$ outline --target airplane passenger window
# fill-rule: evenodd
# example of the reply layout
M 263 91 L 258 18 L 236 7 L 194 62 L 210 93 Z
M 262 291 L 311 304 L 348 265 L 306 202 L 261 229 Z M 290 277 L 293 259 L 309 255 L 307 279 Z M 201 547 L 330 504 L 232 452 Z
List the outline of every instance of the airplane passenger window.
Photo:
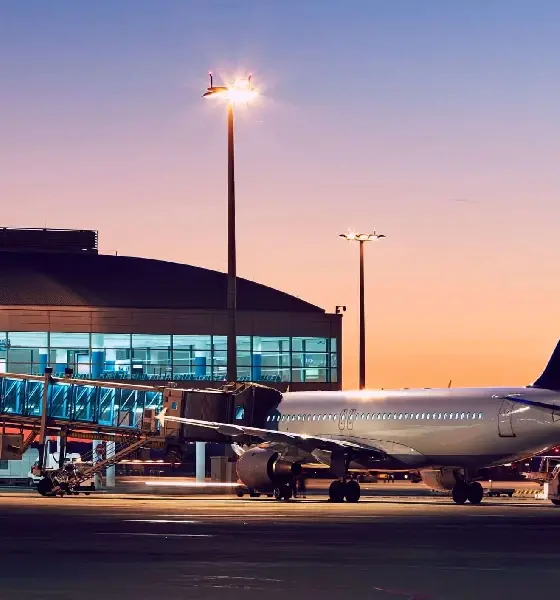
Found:
M 461 413 L 461 414 L 460 418 L 463 419 L 465 418 L 465 413 Z
M 448 415 L 447 413 L 443 413 L 443 418 L 444 420 L 447 419 Z
M 466 419 L 470 419 L 470 413 L 467 412 L 466 415 Z
M 371 415 L 369 414 L 371 413 L 367 413 L 366 416 L 366 420 L 369 420 Z
M 420 415 L 418 412 L 416 415 L 416 419 L 419 420 L 420 419 Z
M 323 416 L 323 420 L 326 420 L 327 418 L 327 414 L 324 414 Z
M 408 419 L 409 416 L 408 413 L 405 413 L 404 415 L 404 419 Z
M 483 417 L 483 413 L 479 413 L 479 419 L 482 419 Z
M 310 421 L 311 419 L 311 415 L 309 415 L 311 414 L 307 415 L 307 420 Z
M 379 412 L 376 416 L 376 419 L 381 420 L 381 418 L 382 418 L 380 413 Z

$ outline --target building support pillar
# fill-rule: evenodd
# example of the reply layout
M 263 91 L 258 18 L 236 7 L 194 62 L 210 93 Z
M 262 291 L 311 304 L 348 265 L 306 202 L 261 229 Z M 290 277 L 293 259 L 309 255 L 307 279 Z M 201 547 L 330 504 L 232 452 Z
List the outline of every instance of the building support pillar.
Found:
M 195 454 L 196 476 L 196 480 L 199 484 L 205 482 L 206 476 L 206 442 L 195 442 Z

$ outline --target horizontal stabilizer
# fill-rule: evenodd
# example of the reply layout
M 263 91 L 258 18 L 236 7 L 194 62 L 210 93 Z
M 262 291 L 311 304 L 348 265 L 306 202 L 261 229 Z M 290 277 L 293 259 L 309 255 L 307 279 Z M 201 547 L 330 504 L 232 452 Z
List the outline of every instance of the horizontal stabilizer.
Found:
M 512 394 L 504 397 L 504 399 L 510 400 L 517 403 L 527 406 L 544 410 L 544 411 L 556 413 L 560 412 L 560 405 L 556 405 L 552 403 L 548 403 L 540 401 L 527 399 L 520 396 L 516 394 Z

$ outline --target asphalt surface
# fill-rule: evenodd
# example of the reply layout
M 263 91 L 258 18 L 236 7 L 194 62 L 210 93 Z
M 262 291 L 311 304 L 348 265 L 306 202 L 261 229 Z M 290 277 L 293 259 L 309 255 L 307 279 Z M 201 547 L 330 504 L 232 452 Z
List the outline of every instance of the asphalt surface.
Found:
M 331 504 L 322 496 L 288 502 L 220 496 L 176 496 L 99 494 L 88 497 L 41 498 L 31 491 L 0 493 L 0 600 L 20 600 L 205 599 L 287 598 L 399 600 L 516 600 L 534 596 L 557 597 L 560 584 L 560 510 L 546 501 L 518 499 L 488 499 L 480 506 L 455 506 L 448 498 L 367 496 L 357 504 Z

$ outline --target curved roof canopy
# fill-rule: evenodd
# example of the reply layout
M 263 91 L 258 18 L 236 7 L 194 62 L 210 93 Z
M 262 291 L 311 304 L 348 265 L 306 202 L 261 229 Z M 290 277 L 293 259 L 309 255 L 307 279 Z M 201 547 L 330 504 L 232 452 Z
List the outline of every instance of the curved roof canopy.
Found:
M 151 259 L 84 253 L 0 252 L 0 305 L 78 306 L 165 309 L 226 309 L 227 277 L 224 273 L 193 266 Z M 237 306 L 239 310 L 301 312 L 325 312 L 321 308 L 277 290 L 248 280 L 237 278 Z

